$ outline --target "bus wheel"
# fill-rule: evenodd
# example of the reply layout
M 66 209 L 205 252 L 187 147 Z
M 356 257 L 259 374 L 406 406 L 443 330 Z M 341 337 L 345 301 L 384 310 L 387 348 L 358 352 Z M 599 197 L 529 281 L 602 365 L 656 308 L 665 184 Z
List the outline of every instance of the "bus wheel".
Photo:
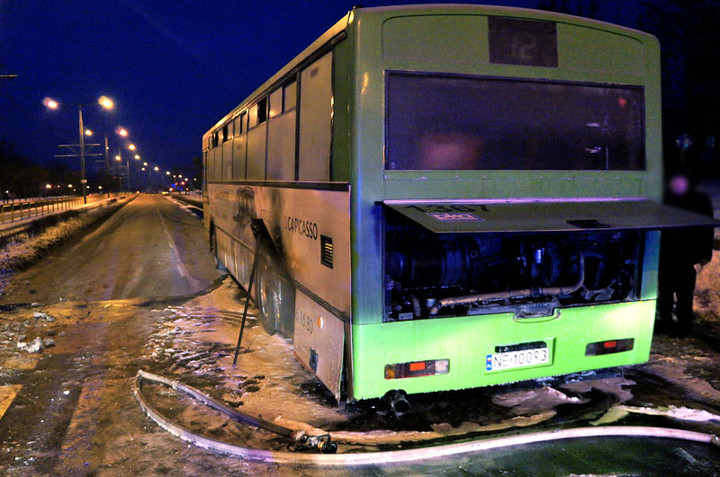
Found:
M 265 260 L 261 259 L 257 271 L 256 294 L 261 323 L 266 332 L 271 335 L 276 334 L 277 326 L 281 319 L 282 299 L 280 278 L 274 271 L 271 265 Z
M 215 230 L 215 228 L 212 224 L 210 227 L 209 234 L 209 248 L 210 252 L 213 257 L 213 258 L 217 259 L 217 238 Z
M 222 272 L 227 272 L 227 270 L 222 262 L 220 261 L 218 253 L 218 242 L 215 227 L 211 224 L 209 235 L 209 247 L 211 255 L 214 261 L 215 267 Z
M 257 268 L 258 277 L 256 283 L 256 290 L 257 304 L 261 321 L 264 328 L 271 335 L 278 331 L 288 338 L 292 338 L 294 333 L 295 305 L 295 290 L 294 285 L 281 275 L 277 273 L 268 259 L 261 258 Z

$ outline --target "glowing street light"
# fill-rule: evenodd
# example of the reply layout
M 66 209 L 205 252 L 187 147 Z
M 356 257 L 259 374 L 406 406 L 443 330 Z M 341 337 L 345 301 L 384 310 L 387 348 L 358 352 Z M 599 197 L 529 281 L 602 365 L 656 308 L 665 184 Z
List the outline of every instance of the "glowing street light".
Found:
M 115 158 L 116 161 L 121 161 L 122 159 L 120 155 L 116 155 Z
M 50 109 L 54 109 L 52 110 L 58 109 L 59 105 L 60 104 L 56 101 L 48 97 L 47 97 L 43 99 L 43 105 Z
M 125 128 L 121 127 L 116 128 L 116 132 L 119 136 L 123 137 L 127 137 L 128 136 L 128 132 Z
M 89 137 L 93 135 L 93 134 L 92 130 L 88 129 L 85 130 L 85 135 Z
M 103 95 L 98 98 L 98 103 L 104 108 L 110 110 L 114 108 L 114 103 L 111 99 L 106 96 Z
M 141 156 L 140 158 L 140 155 L 136 154 L 135 156 L 134 154 L 134 159 L 136 160 L 140 160 Z
M 155 166 L 154 169 L 154 171 L 158 172 L 159 171 L 159 167 L 157 166 Z
M 83 201 L 86 205 L 87 202 L 87 196 L 86 189 L 88 188 L 85 170 L 85 144 L 84 137 L 87 133 L 84 127 L 82 109 L 84 103 L 64 103 L 67 104 L 73 104 L 78 107 L 79 133 L 79 143 L 81 167 L 81 185 Z M 114 108 L 114 104 L 112 100 L 106 96 L 103 95 L 98 98 L 98 103 L 105 109 L 109 110 Z M 51 98 L 47 97 L 42 101 L 45 106 L 50 109 L 55 110 L 59 109 L 61 103 Z
M 136 146 L 134 144 L 130 144 L 128 147 L 131 151 L 135 151 L 136 150 Z

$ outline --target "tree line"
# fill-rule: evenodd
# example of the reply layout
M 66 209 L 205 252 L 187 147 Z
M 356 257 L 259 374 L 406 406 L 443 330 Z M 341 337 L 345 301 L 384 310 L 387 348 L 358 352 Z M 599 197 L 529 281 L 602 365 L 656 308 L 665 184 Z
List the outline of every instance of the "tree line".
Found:
M 79 171 L 72 170 L 65 164 L 59 162 L 52 164 L 43 164 L 36 162 L 19 151 L 16 145 L 0 140 L 0 195 L 3 199 L 32 197 L 46 195 L 66 195 L 72 192 L 71 184 L 77 191 L 80 184 L 80 175 Z M 53 187 L 52 191 L 45 187 L 50 183 Z

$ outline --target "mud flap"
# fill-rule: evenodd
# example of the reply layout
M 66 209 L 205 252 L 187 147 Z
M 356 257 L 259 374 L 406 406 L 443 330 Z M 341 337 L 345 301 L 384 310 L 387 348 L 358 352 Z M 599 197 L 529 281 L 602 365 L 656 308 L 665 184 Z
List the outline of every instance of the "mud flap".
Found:
M 300 362 L 317 376 L 320 380 L 332 393 L 338 401 L 340 400 L 345 338 L 345 322 L 333 314 L 298 289 L 296 294 L 295 311 L 294 350 Z

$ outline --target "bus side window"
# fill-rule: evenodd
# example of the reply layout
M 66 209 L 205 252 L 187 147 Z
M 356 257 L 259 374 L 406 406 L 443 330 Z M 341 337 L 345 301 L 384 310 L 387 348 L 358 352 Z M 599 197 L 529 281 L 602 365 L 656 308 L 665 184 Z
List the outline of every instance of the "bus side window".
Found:
M 246 169 L 247 143 L 246 129 L 247 113 L 243 112 L 234 120 L 235 136 L 233 142 L 233 159 L 232 180 L 241 180 L 245 179 Z
M 269 99 L 269 118 L 272 119 L 282 113 L 282 88 L 278 88 L 270 94 Z
M 267 111 L 268 101 L 267 97 L 262 98 L 257 104 L 257 125 L 261 124 L 267 121 Z
M 270 119 L 268 127 L 267 180 L 278 180 L 291 181 L 295 180 L 295 155 L 296 133 L 296 111 L 283 112 L 283 88 L 279 88 L 270 95 Z
M 283 114 L 296 108 L 297 100 L 297 82 L 294 80 L 283 85 L 283 108 L 282 106 Z
M 233 146 L 232 142 L 233 136 L 233 122 L 230 121 L 224 125 L 222 129 L 222 137 L 223 141 L 222 148 L 222 158 L 221 175 L 220 179 L 224 181 L 232 180 L 233 158 Z
M 333 53 L 329 52 L 300 72 L 300 87 L 299 152 L 298 179 L 302 181 L 330 181 L 330 161 L 331 147 L 333 102 L 332 77 Z
M 249 128 L 247 136 L 247 180 L 265 180 L 266 145 L 267 139 L 266 129 L 267 125 L 266 121 L 267 115 L 267 98 L 265 97 L 250 108 L 249 115 Z

